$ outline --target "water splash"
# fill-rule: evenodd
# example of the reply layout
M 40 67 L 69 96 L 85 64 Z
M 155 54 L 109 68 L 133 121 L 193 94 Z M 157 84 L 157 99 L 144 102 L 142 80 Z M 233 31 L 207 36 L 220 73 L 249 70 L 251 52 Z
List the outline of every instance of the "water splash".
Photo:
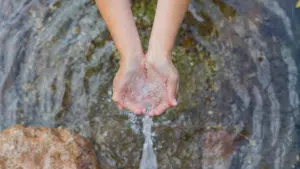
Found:
M 143 147 L 143 151 L 142 158 L 141 160 L 139 169 L 157 169 L 157 159 L 153 149 L 153 143 L 151 139 L 151 130 L 153 122 L 151 117 L 148 115 L 150 111 L 149 108 L 146 110 L 146 114 L 144 118 L 143 119 L 143 131 L 145 139 L 145 141 Z

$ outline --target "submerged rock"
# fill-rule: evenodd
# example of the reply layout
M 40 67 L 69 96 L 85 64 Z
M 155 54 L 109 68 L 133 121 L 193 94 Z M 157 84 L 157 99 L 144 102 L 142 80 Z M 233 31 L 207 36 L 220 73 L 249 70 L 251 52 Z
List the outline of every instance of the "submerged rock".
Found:
M 96 159 L 96 155 L 90 143 L 84 138 L 65 129 L 57 128 L 59 129 L 53 129 L 41 127 L 24 127 L 20 125 L 17 125 L 5 130 L 0 133 L 0 169 L 16 169 L 20 168 L 25 169 L 58 169 L 56 168 L 65 169 L 99 169 L 99 167 Z
M 235 137 L 231 134 L 226 131 L 222 130 L 218 130 L 220 131 L 211 131 L 204 133 L 205 141 L 203 152 L 202 167 L 204 169 L 228 169 L 230 166 L 231 159 L 231 155 L 234 153 L 235 149 L 233 145 L 234 139 Z

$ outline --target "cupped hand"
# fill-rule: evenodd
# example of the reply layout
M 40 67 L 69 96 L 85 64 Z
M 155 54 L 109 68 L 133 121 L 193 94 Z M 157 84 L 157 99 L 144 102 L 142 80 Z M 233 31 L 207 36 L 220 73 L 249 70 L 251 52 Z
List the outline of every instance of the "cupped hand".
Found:
M 150 52 L 148 52 L 146 57 L 142 57 L 138 59 L 132 60 L 125 60 L 121 61 L 120 67 L 114 79 L 113 86 L 113 99 L 116 103 L 120 109 L 125 108 L 137 114 L 145 113 L 146 108 L 150 109 L 149 116 L 158 115 L 162 114 L 165 110 L 171 106 L 177 106 L 176 96 L 178 85 L 178 74 L 177 70 L 173 64 L 171 60 L 167 59 L 167 57 L 159 55 L 161 56 L 156 59 L 158 55 L 154 55 Z
M 119 68 L 113 81 L 113 96 L 112 98 L 115 102 L 120 110 L 124 108 L 129 110 L 134 113 L 139 114 L 143 113 L 144 109 L 143 105 L 141 101 L 142 99 L 139 93 L 142 89 L 145 84 L 145 69 L 144 58 L 141 56 L 134 59 L 131 58 L 131 60 L 125 59 L 121 60 Z
M 160 91 L 157 96 L 157 97 L 161 98 L 160 99 L 158 103 L 157 101 L 152 99 L 152 100 L 154 107 L 152 107 L 152 112 L 151 110 L 150 115 L 160 115 L 167 109 L 171 106 L 176 106 L 177 104 L 176 95 L 178 90 L 179 84 L 179 77 L 178 72 L 171 59 L 171 54 L 167 54 L 156 52 L 156 53 L 152 51 L 148 51 L 147 56 L 146 54 L 147 75 L 147 79 L 149 82 L 149 84 L 155 83 L 161 88 L 155 89 Z

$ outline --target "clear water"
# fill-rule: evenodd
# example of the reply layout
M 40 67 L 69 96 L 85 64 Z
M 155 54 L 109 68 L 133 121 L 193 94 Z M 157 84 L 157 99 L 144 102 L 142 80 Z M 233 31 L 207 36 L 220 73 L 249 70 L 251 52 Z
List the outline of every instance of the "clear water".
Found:
M 161 116 L 153 119 L 153 146 L 160 169 L 198 169 L 202 168 L 259 169 L 286 169 L 299 168 L 300 128 L 299 108 L 300 24 L 300 10 L 295 8 L 296 0 L 254 0 L 250 1 L 232 0 L 192 0 L 189 10 L 180 30 L 174 51 L 174 62 L 180 73 L 179 105 Z M 93 143 L 98 154 L 98 159 L 102 169 L 132 169 L 139 168 L 144 142 L 142 118 L 125 111 L 119 112 L 111 99 L 113 77 L 118 67 L 118 56 L 111 38 L 93 1 L 85 0 L 0 0 L 0 130 L 15 124 L 34 125 L 52 127 L 66 127 L 87 137 Z M 144 46 L 146 46 L 150 32 L 154 0 L 135 1 L 134 11 Z M 213 146 L 206 142 L 208 133 L 217 146 Z M 225 144 L 219 140 L 228 140 Z
M 152 134 L 151 130 L 153 122 L 152 119 L 152 117 L 148 116 L 149 110 L 149 108 L 147 112 L 146 110 L 146 114 L 143 119 L 143 132 L 145 139 L 143 146 L 143 151 L 139 169 L 156 169 L 158 168 L 157 159 L 153 149 L 153 145 L 152 138 L 151 139 Z

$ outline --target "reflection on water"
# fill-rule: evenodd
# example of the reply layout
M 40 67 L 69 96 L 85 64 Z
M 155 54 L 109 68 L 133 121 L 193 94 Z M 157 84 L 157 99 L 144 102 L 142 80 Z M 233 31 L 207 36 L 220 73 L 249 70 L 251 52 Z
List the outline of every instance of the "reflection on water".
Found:
M 295 9 L 295 1 L 263 0 L 246 1 L 230 0 L 193 0 L 179 34 L 177 45 L 174 50 L 174 61 L 179 70 L 181 78 L 179 95 L 180 105 L 154 120 L 154 147 L 157 155 L 158 166 L 163 169 L 202 168 L 285 169 L 299 167 L 299 147 L 300 143 L 299 132 L 300 128 L 299 113 L 299 86 L 298 77 L 300 57 L 299 9 Z M 115 50 L 114 45 L 93 1 L 85 0 L 72 1 L 42 0 L 1 0 L 0 6 L 0 130 L 15 124 L 36 125 L 51 127 L 64 126 L 89 138 L 95 146 L 102 168 L 138 168 L 143 142 L 141 118 L 127 112 L 118 112 L 111 100 L 111 83 L 118 66 L 118 54 Z M 150 33 L 156 1 L 135 1 L 133 8 L 144 46 Z M 235 147 L 225 155 L 221 153 L 231 147 Z M 210 139 L 217 144 L 213 146 L 206 142 Z M 225 145 L 217 140 L 228 140 Z M 227 164 L 218 166 L 217 161 Z M 206 154 L 210 150 L 217 153 Z

